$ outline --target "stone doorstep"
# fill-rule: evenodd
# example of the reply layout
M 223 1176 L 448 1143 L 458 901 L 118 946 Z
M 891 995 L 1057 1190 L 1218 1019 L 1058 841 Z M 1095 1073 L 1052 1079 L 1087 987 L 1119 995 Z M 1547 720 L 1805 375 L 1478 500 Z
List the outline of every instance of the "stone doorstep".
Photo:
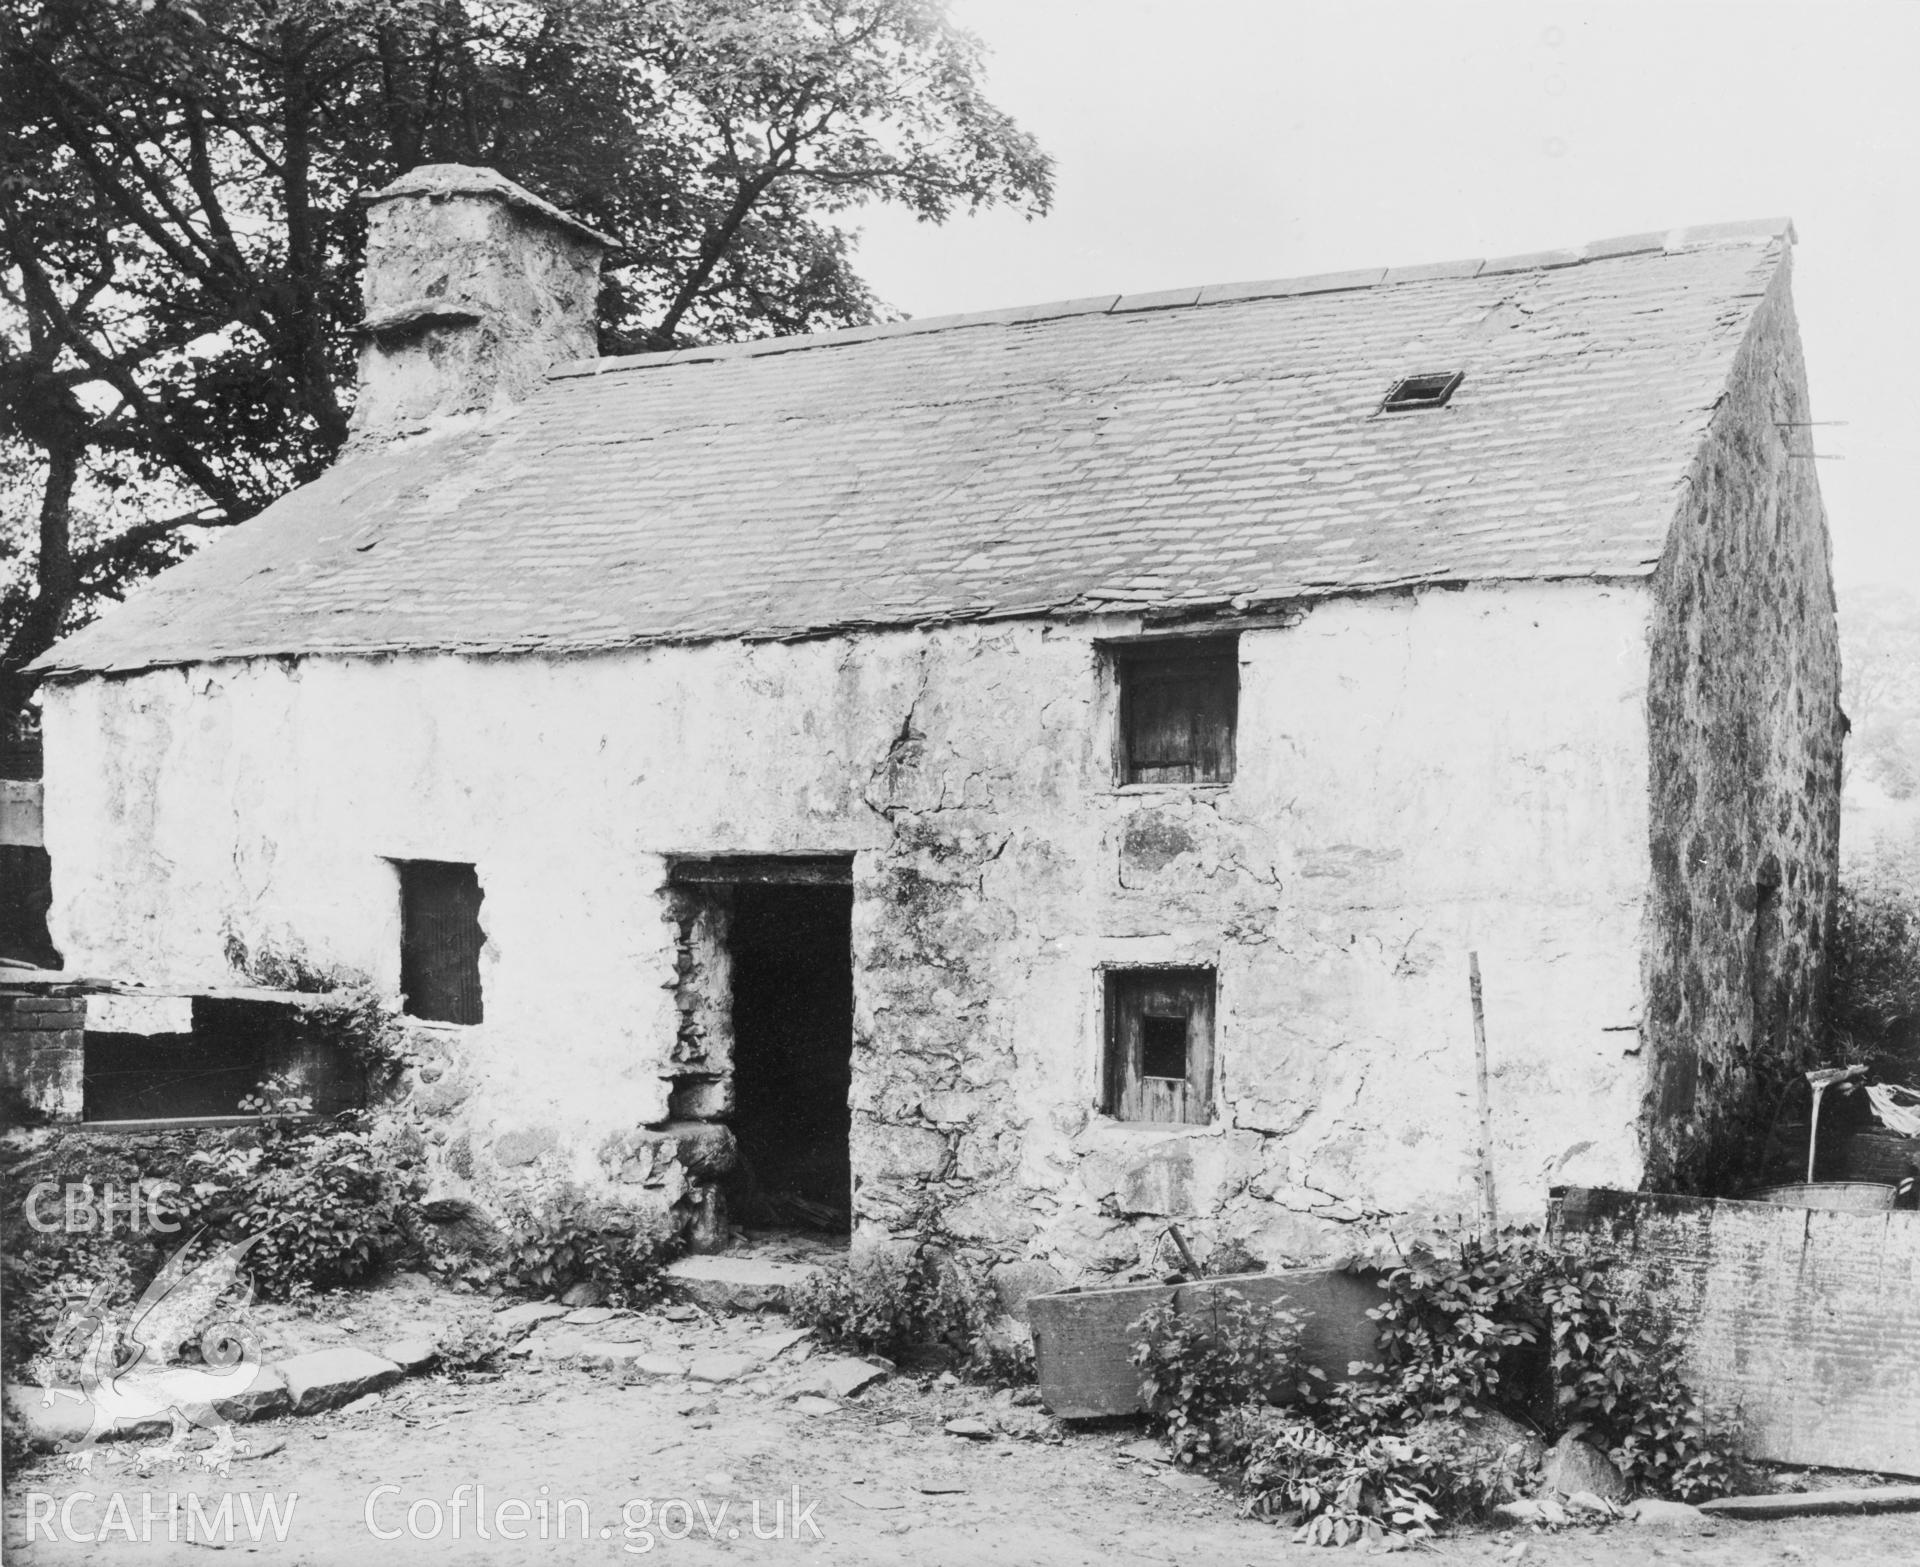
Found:
M 815 1275 L 818 1269 L 804 1265 L 753 1258 L 718 1255 L 690 1255 L 675 1260 L 662 1271 L 662 1289 L 669 1299 L 719 1312 L 748 1312 L 785 1309 L 790 1291 Z
M 316 1351 L 260 1365 L 246 1387 L 214 1399 L 216 1412 L 236 1425 L 286 1415 L 307 1415 L 333 1409 L 398 1382 L 408 1373 L 391 1361 L 362 1350 L 344 1347 Z M 4 1391 L 9 1408 L 21 1422 L 33 1447 L 45 1451 L 83 1438 L 93 1422 L 92 1404 L 69 1396 L 74 1390 L 55 1389 L 50 1406 L 38 1384 L 13 1382 Z M 120 1380 L 123 1391 L 170 1403 L 196 1397 L 208 1373 L 200 1367 L 170 1367 L 143 1375 L 136 1371 Z M 130 1419 L 118 1418 L 100 1440 L 119 1440 L 164 1435 L 172 1429 L 166 1413 Z

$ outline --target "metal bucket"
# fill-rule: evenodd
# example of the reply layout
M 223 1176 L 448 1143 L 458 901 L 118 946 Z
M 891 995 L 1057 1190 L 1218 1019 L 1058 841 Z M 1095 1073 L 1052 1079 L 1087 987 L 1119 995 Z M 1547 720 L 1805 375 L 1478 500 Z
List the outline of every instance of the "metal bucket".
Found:
M 1878 1211 L 1892 1209 L 1896 1192 L 1895 1185 L 1867 1182 L 1802 1182 L 1765 1187 L 1745 1194 L 1745 1200 L 1792 1207 L 1854 1211 Z

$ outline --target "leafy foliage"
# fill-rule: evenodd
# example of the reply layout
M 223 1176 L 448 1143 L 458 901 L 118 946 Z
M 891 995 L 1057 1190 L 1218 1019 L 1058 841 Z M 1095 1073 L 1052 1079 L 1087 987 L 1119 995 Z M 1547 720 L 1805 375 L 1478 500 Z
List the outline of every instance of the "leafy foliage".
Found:
M 1524 1416 L 1536 1390 L 1515 1376 L 1544 1350 L 1553 1426 L 1597 1442 L 1640 1490 L 1688 1501 L 1720 1492 L 1731 1478 L 1732 1444 L 1728 1434 L 1710 1432 L 1704 1410 L 1681 1376 L 1679 1348 L 1668 1341 L 1635 1296 L 1616 1259 L 1601 1250 L 1550 1246 L 1530 1231 L 1511 1231 L 1488 1243 L 1475 1235 L 1457 1235 L 1388 1275 L 1389 1302 L 1378 1310 L 1385 1367 L 1395 1398 L 1409 1416 L 1455 1413 L 1478 1403 Z
M 574 1186 L 564 1184 L 532 1186 L 510 1198 L 504 1241 L 488 1255 L 454 1259 L 451 1264 L 465 1280 L 477 1286 L 539 1297 L 560 1294 L 581 1283 L 597 1286 L 605 1303 L 626 1307 L 641 1306 L 656 1298 L 666 1248 L 661 1238 L 633 1230 L 631 1218 L 605 1212 Z
M 290 1041 L 311 1041 L 319 1054 L 342 1053 L 363 1072 L 368 1093 L 375 1094 L 390 1084 L 408 1061 L 406 1035 L 394 1010 L 365 973 L 347 966 L 318 962 L 299 943 L 263 938 L 251 944 L 230 928 L 223 937 L 224 956 L 234 971 L 249 983 L 271 989 L 324 997 L 324 1002 L 290 1011 L 284 1022 Z
M 1841 887 L 1828 954 L 1829 976 L 1828 1028 L 1822 1056 L 1825 1063 L 1840 1065 L 1897 1052 L 1920 1021 L 1920 897 L 1905 876 L 1859 873 Z
M 1301 1519 L 1293 1539 L 1298 1543 L 1341 1545 L 1391 1534 L 1417 1538 L 1431 1537 L 1440 1514 L 1434 1500 L 1445 1481 L 1438 1464 L 1407 1439 L 1383 1434 L 1364 1434 L 1277 1412 L 1256 1412 L 1269 1417 L 1251 1422 L 1245 1410 L 1235 1411 L 1222 1430 L 1223 1445 L 1240 1456 L 1243 1478 L 1251 1493 L 1248 1511 L 1268 1516 L 1284 1510 Z
M 1409 1419 L 1455 1414 L 1477 1405 L 1525 1407 L 1527 1391 L 1515 1384 L 1527 1362 L 1526 1348 L 1541 1343 L 1548 1321 L 1539 1290 L 1556 1259 L 1530 1233 L 1510 1231 L 1490 1242 L 1471 1232 L 1448 1236 L 1391 1269 L 1385 1279 L 1389 1299 L 1374 1312 L 1382 1355 L 1383 1413 L 1389 1409 Z
M 440 1369 L 455 1374 L 490 1370 L 511 1343 L 510 1338 L 489 1318 L 461 1318 L 440 1342 L 436 1356 Z
M 902 204 L 928 220 L 1002 202 L 1044 211 L 1051 187 L 1048 159 L 982 92 L 980 45 L 948 21 L 938 0 L 184 0 L 11 0 L 0 14 L 0 490 L 8 500 L 0 593 L 0 721 L 12 716 L 32 686 L 21 667 L 105 599 L 179 554 L 201 530 L 235 524 L 322 468 L 346 436 L 365 219 L 355 197 L 426 161 L 489 164 L 626 242 L 602 290 L 602 342 L 611 351 L 796 332 L 871 319 L 877 308 L 833 216 L 870 200 Z
M 1565 1429 L 1600 1444 L 1635 1487 L 1685 1502 L 1725 1493 L 1732 1480 L 1732 1450 L 1710 1431 L 1705 1411 L 1682 1377 L 1679 1347 L 1655 1332 L 1646 1317 L 1620 1300 L 1606 1267 L 1569 1258 L 1543 1278 L 1539 1293 L 1552 1323 L 1552 1367 L 1557 1410 Z
M 1378 1325 L 1381 1361 L 1349 1366 L 1349 1377 L 1327 1388 L 1298 1367 L 1298 1316 L 1266 1314 L 1224 1289 L 1210 1317 L 1158 1306 L 1133 1326 L 1143 1398 L 1181 1460 L 1232 1464 L 1248 1489 L 1250 1511 L 1294 1520 L 1303 1543 L 1336 1544 L 1388 1534 L 1426 1535 L 1443 1514 L 1473 1512 L 1510 1493 L 1514 1478 L 1506 1457 L 1452 1450 L 1433 1436 L 1435 1428 L 1497 1410 L 1521 1419 L 1538 1408 L 1555 1431 L 1570 1431 L 1602 1446 L 1637 1490 L 1687 1501 L 1722 1493 L 1734 1480 L 1732 1434 L 1714 1430 L 1682 1373 L 1679 1348 L 1662 1337 L 1615 1260 L 1599 1251 L 1549 1245 L 1531 1232 L 1512 1231 L 1490 1241 L 1473 1234 L 1446 1236 L 1385 1273 L 1386 1299 L 1371 1314 Z M 1289 1392 L 1297 1399 L 1286 1409 L 1272 1407 Z
M 928 1245 L 911 1248 L 877 1250 L 850 1263 L 819 1268 L 790 1294 L 788 1311 L 795 1323 L 812 1329 L 824 1342 L 861 1353 L 883 1355 L 896 1361 L 931 1354 L 951 1361 L 975 1380 L 1006 1385 L 1032 1381 L 1033 1361 L 1031 1342 L 999 1321 L 991 1285 L 968 1264 Z
M 1149 1310 L 1128 1329 L 1135 1340 L 1129 1361 L 1141 1372 L 1141 1391 L 1151 1417 L 1165 1430 L 1176 1463 L 1188 1464 L 1212 1454 L 1216 1425 L 1229 1409 L 1251 1402 L 1265 1402 L 1295 1375 L 1322 1376 L 1315 1368 L 1300 1373 L 1296 1365 L 1302 1317 L 1282 1307 L 1257 1305 L 1236 1289 L 1220 1288 L 1205 1293 L 1206 1309 L 1179 1310 L 1171 1299 Z
M 90 1233 L 36 1232 L 23 1225 L 10 1226 L 4 1251 L 0 1251 L 0 1275 L 8 1305 L 0 1321 L 1 1365 L 9 1382 L 30 1377 L 28 1368 L 54 1351 L 54 1334 L 69 1307 L 87 1300 L 96 1289 L 103 1290 L 102 1303 L 112 1310 L 134 1299 L 136 1278 L 157 1268 L 153 1245 L 141 1241 Z
M 198 1151 L 190 1157 L 200 1176 L 177 1197 L 172 1217 L 189 1227 L 206 1225 L 226 1241 L 260 1234 L 261 1238 L 247 1253 L 246 1268 L 262 1297 L 279 1301 L 367 1279 L 381 1264 L 410 1246 L 404 1209 L 423 1195 L 424 1181 L 417 1174 L 396 1172 L 380 1155 L 370 1117 L 355 1111 L 318 1124 L 291 1119 L 301 1113 L 302 1101 L 277 1085 L 265 1085 L 259 1100 L 275 1117 L 261 1123 L 259 1142 Z

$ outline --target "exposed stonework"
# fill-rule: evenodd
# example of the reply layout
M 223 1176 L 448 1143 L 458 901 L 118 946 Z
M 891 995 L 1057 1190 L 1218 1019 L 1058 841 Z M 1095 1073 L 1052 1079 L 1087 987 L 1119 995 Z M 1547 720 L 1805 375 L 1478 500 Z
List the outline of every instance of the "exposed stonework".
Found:
M 1654 582 L 1648 713 L 1652 767 L 1653 889 L 1647 947 L 1648 1098 L 1645 1119 L 1652 1177 L 1710 1186 L 1733 1158 L 1811 1043 L 1817 1026 L 1823 942 L 1836 892 L 1842 735 L 1839 650 L 1824 517 L 1811 449 L 1806 378 L 1783 265 L 1751 325 L 1694 471 Z
M 728 941 L 731 918 L 731 891 L 724 886 L 674 887 L 667 893 L 665 916 L 673 924 L 673 974 L 669 984 L 678 1018 L 671 1055 L 674 1068 L 668 1113 L 676 1119 L 713 1120 L 724 1116 L 733 1106 L 732 1080 L 731 963 Z

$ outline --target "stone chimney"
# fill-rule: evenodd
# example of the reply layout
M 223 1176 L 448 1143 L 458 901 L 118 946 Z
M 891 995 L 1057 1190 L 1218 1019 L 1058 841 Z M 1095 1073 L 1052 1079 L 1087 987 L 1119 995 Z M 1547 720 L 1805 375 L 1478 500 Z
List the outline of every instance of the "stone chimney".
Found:
M 529 394 L 555 364 L 596 354 L 596 311 L 601 257 L 618 244 L 490 169 L 439 163 L 416 168 L 366 199 L 369 207 L 357 400 L 351 427 L 356 441 L 382 440 L 419 430 L 449 416 L 491 411 Z

